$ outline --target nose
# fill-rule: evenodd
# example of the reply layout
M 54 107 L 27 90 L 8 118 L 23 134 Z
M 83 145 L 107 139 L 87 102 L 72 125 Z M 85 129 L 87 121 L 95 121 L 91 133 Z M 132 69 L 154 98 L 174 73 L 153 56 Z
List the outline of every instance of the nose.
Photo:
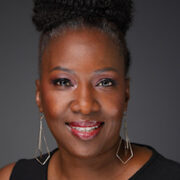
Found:
M 93 112 L 98 112 L 100 109 L 100 105 L 96 99 L 94 95 L 94 90 L 91 88 L 85 85 L 83 86 L 81 86 L 76 89 L 75 98 L 71 103 L 71 109 L 72 111 L 77 113 L 77 112 L 82 114 L 87 115 Z

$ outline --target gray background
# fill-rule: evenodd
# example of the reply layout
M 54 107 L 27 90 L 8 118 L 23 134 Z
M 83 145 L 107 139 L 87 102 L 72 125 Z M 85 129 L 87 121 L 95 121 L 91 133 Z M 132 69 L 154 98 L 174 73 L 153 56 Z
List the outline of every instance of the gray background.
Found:
M 131 71 L 131 98 L 129 106 L 128 119 L 128 130 L 131 141 L 148 144 L 153 146 L 160 152 L 167 157 L 175 160 L 180 161 L 180 136 L 179 132 L 180 128 L 180 83 L 179 79 L 180 75 L 180 53 L 180 0 L 174 0 L 169 1 L 159 0 L 135 0 L 136 5 L 135 22 L 128 34 L 128 45 L 131 51 L 133 61 Z M 39 35 L 35 30 L 31 22 L 31 14 L 32 4 L 31 0 L 27 1 L 22 0 L 12 1 L 1 0 L 0 7 L 0 104 L 0 167 L 6 164 L 17 160 L 21 158 L 31 158 L 35 150 L 37 143 L 39 124 L 39 114 L 35 102 L 35 80 L 37 77 L 37 57 L 38 39 Z M 51 150 L 57 145 L 46 127 L 46 134 Z

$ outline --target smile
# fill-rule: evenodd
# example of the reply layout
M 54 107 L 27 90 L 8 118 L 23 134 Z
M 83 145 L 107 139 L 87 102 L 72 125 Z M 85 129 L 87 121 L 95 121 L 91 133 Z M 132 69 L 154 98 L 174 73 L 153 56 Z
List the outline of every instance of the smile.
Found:
M 71 128 L 81 132 L 89 132 L 93 130 L 98 128 L 100 126 L 97 126 L 93 127 L 71 127 Z
M 77 122 L 65 123 L 67 127 L 70 131 L 72 134 L 73 135 L 77 137 L 82 140 L 90 140 L 94 138 L 94 137 L 98 135 L 104 123 L 104 122 L 88 121 L 79 121 L 81 122 Z

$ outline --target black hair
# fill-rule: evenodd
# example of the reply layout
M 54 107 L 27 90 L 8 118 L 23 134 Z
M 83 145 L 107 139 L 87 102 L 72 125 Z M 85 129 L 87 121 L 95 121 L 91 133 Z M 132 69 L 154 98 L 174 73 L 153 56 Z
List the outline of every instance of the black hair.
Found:
M 133 4 L 132 0 L 34 0 L 34 6 L 33 10 L 34 14 L 33 15 L 32 20 L 35 25 L 37 30 L 41 33 L 39 49 L 39 71 L 41 71 L 41 58 L 43 51 L 50 39 L 66 29 L 67 28 L 77 28 L 82 27 L 97 28 L 102 31 L 108 33 L 118 44 L 124 56 L 125 62 L 125 74 L 127 75 L 129 69 L 130 63 L 130 54 L 125 41 L 126 33 L 130 26 L 132 22 Z

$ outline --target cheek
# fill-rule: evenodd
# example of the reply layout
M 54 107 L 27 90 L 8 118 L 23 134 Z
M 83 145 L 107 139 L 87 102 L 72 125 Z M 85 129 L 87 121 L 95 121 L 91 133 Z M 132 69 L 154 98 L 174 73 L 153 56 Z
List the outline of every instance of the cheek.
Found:
M 42 104 L 43 110 L 47 119 L 54 120 L 60 117 L 64 114 L 66 107 L 67 109 L 67 105 L 70 96 L 67 96 L 66 94 L 59 91 L 55 91 L 50 88 L 49 88 L 46 86 L 44 86 L 42 92 Z
M 64 137 L 64 127 L 65 129 L 64 121 L 66 118 L 66 114 L 69 100 L 70 96 L 66 96 L 68 95 L 59 91 L 54 91 L 50 88 L 43 88 L 42 95 L 42 104 L 45 117 L 46 121 L 51 132 L 57 141 L 59 142 L 59 137 Z
M 124 111 L 125 104 L 125 100 L 124 93 L 122 92 L 117 92 L 119 93 L 115 92 L 117 93 L 106 94 L 106 96 L 101 98 L 101 102 L 104 113 L 105 112 L 111 117 L 115 119 L 121 119 L 122 115 Z
M 102 110 L 106 116 L 105 128 L 105 132 L 104 137 L 105 135 L 107 139 L 112 139 L 112 138 L 116 139 L 116 137 L 118 137 L 120 130 L 122 120 L 125 107 L 125 97 L 123 91 L 119 91 L 121 92 L 115 92 L 110 94 L 106 94 L 106 97 L 102 96 L 104 97 L 101 98 Z

